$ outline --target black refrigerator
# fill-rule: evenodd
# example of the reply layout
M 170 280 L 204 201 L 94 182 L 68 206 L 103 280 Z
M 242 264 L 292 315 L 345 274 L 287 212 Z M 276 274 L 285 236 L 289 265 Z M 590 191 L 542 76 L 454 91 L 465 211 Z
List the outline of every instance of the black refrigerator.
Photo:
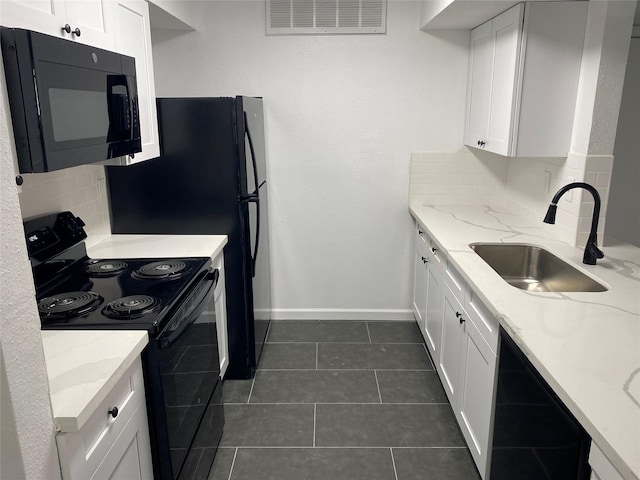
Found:
M 227 378 L 239 379 L 252 378 L 257 365 L 271 319 L 271 301 L 266 163 L 262 98 L 237 97 L 233 98 L 162 98 L 157 100 L 161 154 L 159 158 L 124 167 L 106 167 L 107 172 L 112 234 L 155 234 L 228 235 L 228 241 L 224 251 L 229 357 Z

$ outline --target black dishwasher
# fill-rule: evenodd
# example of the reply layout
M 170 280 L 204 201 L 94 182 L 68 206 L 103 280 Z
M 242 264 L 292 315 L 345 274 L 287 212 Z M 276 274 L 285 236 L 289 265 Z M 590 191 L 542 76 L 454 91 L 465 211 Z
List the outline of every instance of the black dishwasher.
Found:
M 491 459 L 491 480 L 588 480 L 590 473 L 588 456 L 591 439 L 585 431 L 505 331 L 501 327 L 500 332 L 501 339 L 494 423 L 493 443 Z

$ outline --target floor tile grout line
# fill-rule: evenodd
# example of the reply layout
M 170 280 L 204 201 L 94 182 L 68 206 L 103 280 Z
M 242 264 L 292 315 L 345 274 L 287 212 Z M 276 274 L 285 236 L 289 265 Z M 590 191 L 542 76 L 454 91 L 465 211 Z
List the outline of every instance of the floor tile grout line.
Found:
M 352 372 L 378 370 L 388 372 L 435 372 L 434 368 L 416 368 L 412 369 L 408 368 L 393 368 L 363 367 L 359 367 L 357 368 L 315 368 L 317 369 L 309 368 L 262 368 L 258 370 L 262 372 L 309 372 L 317 370 L 318 371 L 339 371 Z
M 316 429 L 317 409 L 317 405 L 318 404 L 314 403 L 314 415 L 313 434 L 313 448 L 317 447 L 316 446 Z
M 393 447 L 389 447 L 390 452 L 391 456 L 392 464 L 394 472 L 395 478 L 395 480 L 398 480 L 398 476 L 396 466 L 395 460 L 393 452 Z
M 246 404 L 250 404 L 250 400 L 252 395 L 255 384 L 256 378 L 258 374 L 258 372 L 255 372 L 252 382 L 249 394 Z
M 233 449 L 237 450 L 242 449 L 318 449 L 374 449 L 387 450 L 391 448 L 398 450 L 405 449 L 413 449 L 428 450 L 433 449 L 468 450 L 467 446 L 408 446 L 395 446 L 391 447 L 387 446 L 366 446 L 361 445 L 329 446 L 325 446 L 295 445 L 244 445 L 240 446 L 220 446 L 219 449 Z
M 337 402 L 301 402 L 255 402 L 251 403 L 247 402 L 225 402 L 224 405 L 235 406 L 242 406 L 246 405 L 257 406 L 268 406 L 315 405 L 332 405 L 334 406 L 339 405 L 352 406 L 377 405 L 394 406 L 407 405 L 411 406 L 432 405 L 449 405 L 449 402 L 388 402 L 384 403 L 378 402 L 343 402 L 345 401 Z
M 376 382 L 380 403 L 381 404 L 383 403 L 381 395 L 381 392 L 378 378 L 377 374 L 377 370 L 374 369 L 373 371 Z
M 319 342 L 316 342 L 315 347 L 316 345 L 316 357 L 315 370 L 318 370 L 319 358 Z
M 365 322 L 365 325 L 366 327 L 369 340 L 369 343 L 373 343 L 371 338 L 368 322 Z
M 228 479 L 226 480 L 231 480 L 232 474 L 239 448 L 240 447 L 235 447 L 234 455 L 232 460 L 231 467 L 229 473 Z

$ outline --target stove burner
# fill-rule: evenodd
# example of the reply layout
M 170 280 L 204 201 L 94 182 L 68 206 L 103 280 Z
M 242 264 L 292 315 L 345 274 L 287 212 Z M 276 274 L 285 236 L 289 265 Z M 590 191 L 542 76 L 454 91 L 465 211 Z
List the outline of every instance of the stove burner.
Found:
M 38 309 L 41 315 L 48 320 L 59 319 L 66 319 L 86 314 L 94 310 L 103 302 L 103 298 L 99 295 L 93 292 L 85 292 L 79 291 L 77 292 L 70 292 L 50 297 L 43 298 L 38 305 Z
M 187 270 L 187 266 L 184 262 L 177 260 L 167 260 L 165 261 L 160 261 L 147 264 L 137 269 L 133 274 L 134 277 L 141 279 L 171 279 L 178 278 Z
M 121 298 L 109 303 L 103 310 L 103 313 L 110 318 L 125 320 L 140 317 L 149 313 L 155 310 L 159 303 L 155 298 L 145 295 L 134 295 Z
M 100 262 L 97 262 L 90 265 L 84 271 L 91 277 L 107 277 L 114 276 L 122 272 L 128 268 L 128 264 L 123 261 L 104 261 Z

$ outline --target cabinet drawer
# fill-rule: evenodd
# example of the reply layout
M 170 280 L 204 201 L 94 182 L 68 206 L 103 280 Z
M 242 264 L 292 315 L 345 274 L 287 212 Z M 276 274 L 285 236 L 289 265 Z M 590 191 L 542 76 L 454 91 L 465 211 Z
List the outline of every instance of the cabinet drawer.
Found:
M 423 229 L 418 225 L 416 226 L 414 242 L 416 250 L 423 256 L 426 258 L 428 257 L 428 251 L 429 239 Z
M 475 292 L 470 287 L 468 290 L 468 301 L 464 304 L 469 318 L 474 324 L 493 352 L 497 353 L 499 333 L 499 322 L 488 309 L 480 300 Z
M 445 270 L 443 275 L 445 284 L 450 288 L 452 294 L 456 297 L 460 304 L 465 305 L 465 297 L 466 285 L 460 274 L 452 264 L 450 260 L 447 260 Z
M 92 416 L 78 432 L 59 433 L 56 437 L 63 477 L 65 480 L 74 479 L 86 479 L 95 471 L 140 404 L 144 402 L 144 388 L 141 361 L 139 357 L 118 382 L 105 399 L 96 409 Z M 109 412 L 114 406 L 119 410 L 115 419 Z

